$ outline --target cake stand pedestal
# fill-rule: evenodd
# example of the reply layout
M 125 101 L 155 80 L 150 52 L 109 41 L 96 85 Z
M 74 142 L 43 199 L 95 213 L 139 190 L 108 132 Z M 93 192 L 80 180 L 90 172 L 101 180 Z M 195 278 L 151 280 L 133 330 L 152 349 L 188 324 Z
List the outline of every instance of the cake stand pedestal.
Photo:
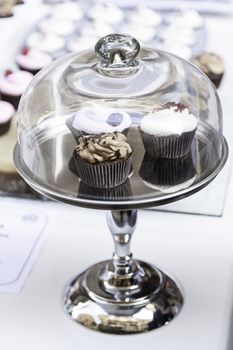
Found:
M 71 135 L 65 130 L 61 137 L 61 143 L 64 147 L 59 148 L 59 155 L 48 150 L 56 150 L 56 139 L 50 139 L 38 146 L 38 155 L 49 155 L 45 157 L 38 157 L 41 163 L 35 162 L 36 171 L 32 172 L 20 156 L 19 148 L 17 144 L 14 151 L 14 161 L 19 172 L 32 188 L 44 195 L 54 200 L 78 206 L 107 210 L 107 222 L 114 240 L 115 250 L 112 260 L 104 261 L 96 264 L 77 276 L 66 288 L 63 302 L 65 310 L 74 321 L 91 329 L 107 333 L 122 334 L 139 333 L 155 329 L 169 323 L 181 310 L 183 303 L 183 298 L 180 288 L 174 280 L 162 271 L 145 262 L 133 259 L 130 247 L 130 243 L 136 224 L 138 208 L 162 205 L 188 196 L 200 190 L 213 180 L 225 164 L 228 154 L 227 144 L 224 138 L 220 158 L 214 142 L 215 132 L 206 125 L 199 124 L 192 150 L 191 161 L 185 162 L 185 169 L 191 165 L 196 172 L 195 181 L 185 183 L 186 187 L 179 187 L 170 193 L 163 192 L 148 186 L 142 179 L 140 175 L 144 174 L 147 166 L 144 160 L 144 154 L 137 128 L 129 134 L 129 138 L 135 152 L 133 160 L 133 167 L 134 171 L 129 180 L 118 188 L 105 191 L 97 190 L 83 186 L 78 177 L 73 174 L 68 165 L 67 154 L 71 154 L 74 147 Z M 174 173 L 174 178 L 181 178 L 177 172 L 180 168 L 179 164 L 169 163 L 159 165 L 171 175 L 170 168 Z M 214 141 L 210 145 L 210 140 Z M 167 174 L 163 174 L 166 179 Z
M 183 297 L 176 283 L 168 276 L 158 269 L 142 261 L 134 260 L 130 248 L 130 242 L 135 228 L 137 217 L 137 210 L 118 211 L 111 211 L 107 213 L 107 221 L 114 240 L 115 250 L 112 260 L 101 262 L 91 267 L 74 279 L 67 289 L 65 295 L 64 303 L 66 311 L 75 321 L 95 330 L 109 333 L 126 334 L 142 332 L 157 328 L 169 322 L 180 310 L 183 303 Z

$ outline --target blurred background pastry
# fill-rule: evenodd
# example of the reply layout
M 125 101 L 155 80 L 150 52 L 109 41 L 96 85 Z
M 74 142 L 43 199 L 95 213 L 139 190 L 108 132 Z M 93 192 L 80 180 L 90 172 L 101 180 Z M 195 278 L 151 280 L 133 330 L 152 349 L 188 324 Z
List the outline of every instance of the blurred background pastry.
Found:
M 6 70 L 2 76 L 0 78 L 0 95 L 1 93 L 3 99 L 6 101 L 10 102 L 15 108 L 16 110 L 18 107 L 19 101 L 23 93 L 34 76 L 30 73 L 26 71 L 16 70 Z
M 223 77 L 224 73 L 224 62 L 222 58 L 218 55 L 214 53 L 208 52 L 203 52 L 193 58 L 192 62 L 206 74 L 213 83 L 217 89 L 219 87 Z
M 33 74 L 34 75 L 47 65 L 53 60 L 53 57 L 48 53 L 46 53 L 42 51 L 30 48 L 24 47 L 21 51 L 16 57 L 16 62 L 18 66 L 21 70 L 27 71 Z

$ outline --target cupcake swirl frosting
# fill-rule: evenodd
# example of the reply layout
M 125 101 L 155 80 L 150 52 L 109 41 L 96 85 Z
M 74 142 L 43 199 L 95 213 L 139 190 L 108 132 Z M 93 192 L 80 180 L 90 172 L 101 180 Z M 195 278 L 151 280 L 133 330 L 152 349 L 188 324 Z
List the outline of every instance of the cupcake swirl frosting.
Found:
M 75 150 L 80 157 L 88 162 L 93 164 L 108 161 L 110 161 L 127 158 L 132 152 L 132 149 L 127 140 L 126 136 L 121 133 L 115 132 L 117 133 L 110 133 L 99 135 L 84 135 L 80 137 L 78 141 L 79 143 Z
M 186 132 L 191 132 L 197 128 L 198 121 L 196 117 L 190 113 L 187 107 L 180 103 L 170 102 L 158 108 L 143 117 L 140 124 L 141 130 L 151 135 L 169 136 L 170 135 L 181 135 Z

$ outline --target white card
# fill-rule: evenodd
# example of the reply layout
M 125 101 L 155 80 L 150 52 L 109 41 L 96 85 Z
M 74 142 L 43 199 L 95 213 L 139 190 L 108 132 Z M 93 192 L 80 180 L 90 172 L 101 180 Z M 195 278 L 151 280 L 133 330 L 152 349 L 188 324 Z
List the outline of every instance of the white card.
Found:
M 28 277 L 31 270 L 37 259 L 45 237 L 45 229 L 47 221 L 46 216 L 35 209 L 21 208 L 16 208 L 11 205 L 1 203 L 0 206 L 0 293 L 19 293 L 24 285 Z

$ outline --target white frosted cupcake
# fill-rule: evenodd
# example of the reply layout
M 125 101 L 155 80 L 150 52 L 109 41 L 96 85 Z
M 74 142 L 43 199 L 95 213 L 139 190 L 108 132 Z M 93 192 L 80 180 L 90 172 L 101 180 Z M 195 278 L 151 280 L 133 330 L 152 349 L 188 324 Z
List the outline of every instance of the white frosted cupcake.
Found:
M 150 42 L 155 38 L 156 34 L 157 34 L 155 29 L 154 28 L 149 26 L 141 25 L 140 26 L 135 23 L 129 23 L 131 22 L 127 23 L 121 28 L 120 32 L 123 33 L 129 33 L 139 41 L 143 44 L 146 44 Z
M 124 17 L 124 14 L 122 10 L 118 7 L 113 4 L 106 2 L 104 3 L 100 3 L 93 6 L 88 12 L 88 16 L 93 19 L 96 20 L 107 23 L 113 24 L 117 24 L 123 21 Z
M 204 25 L 204 21 L 202 17 L 197 11 L 193 10 L 184 10 L 186 11 L 175 12 L 170 14 L 166 16 L 166 22 L 172 25 L 174 25 L 182 27 L 189 27 L 194 29 L 198 29 L 202 27 Z
M 142 25 L 154 27 L 158 27 L 162 22 L 162 18 L 161 14 L 157 12 L 150 8 L 143 5 L 139 5 L 135 10 L 136 11 L 132 11 L 129 17 L 129 21 L 137 25 Z
M 52 12 L 51 13 L 52 17 L 56 19 L 57 20 L 67 20 L 75 22 L 82 20 L 84 16 L 84 13 L 82 9 L 79 4 L 69 1 L 67 1 L 63 3 L 56 6 L 52 8 Z
M 1 93 L 3 99 L 8 102 L 12 104 L 17 109 L 19 102 L 21 96 L 27 87 L 31 80 L 32 80 L 33 76 L 31 73 L 24 71 L 19 71 L 21 70 L 15 71 L 7 70 L 4 75 L 0 78 L 0 95 Z
M 43 20 L 39 23 L 38 27 L 41 32 L 49 34 L 53 34 L 63 36 L 68 36 L 73 34 L 75 30 L 75 25 L 71 21 L 53 18 L 48 18 Z
M 82 26 L 80 34 L 80 37 L 84 37 L 87 41 L 90 39 L 94 39 L 98 40 L 99 38 L 109 34 L 110 32 L 111 34 L 113 30 L 111 25 L 107 23 L 104 23 L 100 21 L 89 21 L 88 23 Z
M 166 40 L 156 46 L 159 49 L 173 54 L 183 58 L 184 59 L 188 60 L 190 59 L 192 55 L 192 51 L 190 47 L 187 45 L 174 41 Z
M 94 103 L 89 106 L 85 107 L 80 110 L 73 116 L 67 121 L 67 125 L 70 129 L 77 141 L 81 134 L 87 134 L 94 135 L 103 133 L 107 133 L 120 132 L 126 134 L 131 124 L 131 118 L 128 113 L 117 108 L 104 107 Z
M 98 38 L 94 37 L 76 37 L 78 38 L 73 38 L 68 41 L 67 45 L 67 49 L 69 52 L 82 51 L 90 49 L 94 49 L 93 48 L 98 40 Z
M 140 124 L 140 131 L 145 149 L 150 156 L 158 158 L 175 158 L 183 156 L 190 151 L 192 142 L 194 137 L 198 122 L 196 117 L 189 113 L 188 109 L 183 105 L 179 103 L 170 102 L 143 117 Z
M 23 70 L 27 71 L 33 74 L 34 75 L 50 63 L 53 59 L 53 58 L 50 54 L 34 49 L 23 48 L 21 52 L 16 56 L 16 62 L 19 68 Z
M 53 54 L 63 49 L 64 49 L 65 43 L 64 39 L 58 35 L 42 33 L 38 32 L 34 32 L 28 37 L 27 41 L 26 46 L 46 52 Z
M 14 109 L 13 105 L 5 101 L 0 101 L 0 136 L 4 134 L 8 131 L 10 127 L 11 121 L 15 113 L 15 109 Z
M 172 25 L 174 26 L 169 26 L 164 30 L 160 33 L 160 39 L 170 44 L 176 43 L 179 44 L 187 45 L 191 46 L 195 44 L 196 42 L 196 36 L 192 28 L 182 28 Z

